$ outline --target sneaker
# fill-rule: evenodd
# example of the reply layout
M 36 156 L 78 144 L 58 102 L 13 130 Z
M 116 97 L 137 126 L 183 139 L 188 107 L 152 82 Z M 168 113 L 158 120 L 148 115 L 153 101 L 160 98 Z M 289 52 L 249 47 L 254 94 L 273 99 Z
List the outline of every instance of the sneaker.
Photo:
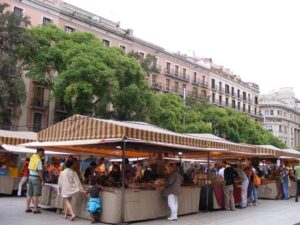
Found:
M 177 221 L 178 219 L 177 218 L 169 217 L 166 219 L 169 221 Z
M 253 206 L 258 206 L 258 203 L 254 203 Z

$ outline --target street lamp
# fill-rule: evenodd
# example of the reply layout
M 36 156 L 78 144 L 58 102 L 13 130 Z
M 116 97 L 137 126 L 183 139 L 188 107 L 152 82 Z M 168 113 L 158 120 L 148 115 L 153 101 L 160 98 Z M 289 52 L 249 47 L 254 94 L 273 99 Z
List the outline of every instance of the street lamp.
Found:
M 182 152 L 178 152 L 178 153 L 180 160 L 180 166 L 182 163 Z

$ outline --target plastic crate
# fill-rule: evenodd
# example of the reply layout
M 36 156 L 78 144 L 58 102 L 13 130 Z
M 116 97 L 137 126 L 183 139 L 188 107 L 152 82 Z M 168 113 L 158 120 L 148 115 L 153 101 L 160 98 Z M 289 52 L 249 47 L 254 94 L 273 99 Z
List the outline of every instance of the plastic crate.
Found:
M 9 175 L 10 177 L 14 177 L 14 178 L 18 177 L 19 173 L 18 172 L 18 168 L 14 168 L 12 167 L 10 168 L 9 169 Z
M 8 174 L 8 169 L 6 168 L 0 168 L 0 176 L 8 176 L 9 172 Z

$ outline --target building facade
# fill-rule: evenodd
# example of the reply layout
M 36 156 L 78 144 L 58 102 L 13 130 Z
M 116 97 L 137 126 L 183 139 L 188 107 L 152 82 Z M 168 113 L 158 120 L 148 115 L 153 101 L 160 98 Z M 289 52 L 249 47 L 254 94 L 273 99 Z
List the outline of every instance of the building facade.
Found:
M 266 129 L 272 132 L 277 137 L 281 140 L 290 148 L 300 146 L 300 102 L 296 99 L 292 88 L 280 88 L 279 90 L 271 92 L 270 94 L 261 95 L 259 98 L 260 108 L 263 118 L 262 123 Z
M 140 61 L 143 61 L 147 55 L 155 56 L 155 64 L 157 71 L 148 77 L 148 81 L 155 91 L 162 92 L 170 92 L 175 93 L 181 96 L 185 95 L 201 100 L 207 100 L 214 104 L 223 107 L 229 107 L 246 113 L 254 118 L 259 117 L 257 100 L 259 89 L 258 85 L 244 82 L 238 77 L 222 67 L 214 64 L 211 59 L 201 59 L 180 54 L 170 52 L 156 45 L 140 39 L 134 36 L 132 29 L 122 29 L 119 24 L 106 19 L 59 0 L 0 0 L 0 3 L 5 3 L 9 4 L 8 10 L 28 16 L 31 22 L 31 26 L 45 25 L 51 23 L 68 32 L 80 31 L 83 32 L 90 32 L 97 36 L 103 43 L 107 47 L 113 46 L 122 48 L 126 53 L 133 52 L 138 53 Z M 26 103 L 21 107 L 22 112 L 21 117 L 14 122 L 13 130 L 29 130 L 38 131 L 46 127 L 63 119 L 67 116 L 67 107 L 59 101 L 52 99 L 51 94 L 48 90 L 43 89 L 39 84 L 26 78 L 27 98 Z

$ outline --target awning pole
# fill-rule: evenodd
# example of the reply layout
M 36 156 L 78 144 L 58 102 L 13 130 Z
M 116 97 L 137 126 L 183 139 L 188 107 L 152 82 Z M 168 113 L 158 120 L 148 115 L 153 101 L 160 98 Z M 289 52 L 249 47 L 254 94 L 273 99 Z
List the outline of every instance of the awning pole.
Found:
M 123 224 L 125 220 L 125 160 L 126 144 L 126 140 L 123 140 L 122 153 L 122 181 L 121 198 L 121 223 Z
M 209 177 L 210 169 L 209 167 L 210 155 L 208 151 L 207 162 L 207 173 L 206 180 L 207 188 L 206 195 L 207 211 L 209 211 Z

